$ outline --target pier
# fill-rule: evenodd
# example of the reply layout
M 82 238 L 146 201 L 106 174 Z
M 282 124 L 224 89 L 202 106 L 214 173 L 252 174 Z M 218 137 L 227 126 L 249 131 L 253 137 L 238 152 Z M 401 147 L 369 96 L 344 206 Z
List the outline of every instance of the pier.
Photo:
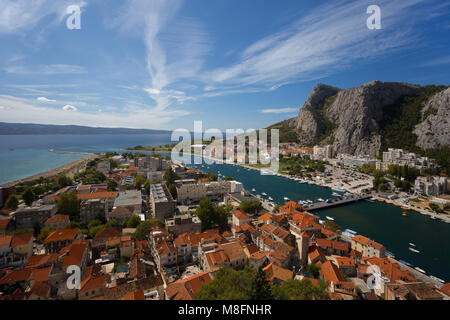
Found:
M 372 198 L 372 195 L 368 194 L 362 194 L 360 195 L 352 195 L 340 200 L 335 199 L 334 198 L 332 202 L 319 202 L 308 205 L 306 207 L 308 211 L 312 211 L 322 209 L 333 207 L 350 203 L 356 202 L 358 201 Z

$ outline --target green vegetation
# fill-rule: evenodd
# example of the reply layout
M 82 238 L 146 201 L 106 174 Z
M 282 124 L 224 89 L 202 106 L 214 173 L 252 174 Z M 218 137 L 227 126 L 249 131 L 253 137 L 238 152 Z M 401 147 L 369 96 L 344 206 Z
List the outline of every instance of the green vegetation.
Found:
M 422 121 L 426 120 L 430 115 L 436 115 L 438 111 L 436 108 L 430 108 L 424 112 L 423 116 Z
M 152 229 L 156 227 L 161 227 L 164 225 L 163 224 L 160 220 L 153 218 L 140 223 L 137 227 L 134 236 L 137 240 L 146 240 L 149 232 Z
M 166 172 L 164 176 L 165 181 L 169 191 L 174 199 L 178 198 L 177 197 L 177 193 L 175 181 L 181 179 L 181 177 L 175 173 L 172 169 L 173 168 L 169 168 Z
M 212 228 L 216 226 L 222 226 L 228 224 L 228 217 L 230 213 L 227 209 L 213 204 L 209 198 L 203 198 L 200 202 L 195 212 L 195 215 L 198 216 L 202 223 L 203 230 L 207 230 Z
M 18 198 L 15 194 L 11 194 L 13 195 L 10 195 L 5 204 L 5 208 L 13 211 L 17 209 L 18 208 L 18 204 L 19 202 Z
M 128 219 L 124 224 L 124 227 L 129 228 L 137 228 L 137 227 L 141 222 L 140 216 L 134 215 Z
M 117 191 L 118 184 L 113 180 L 108 180 L 107 187 L 107 191 Z
M 52 228 L 48 227 L 45 227 L 41 228 L 40 232 L 36 239 L 39 242 L 43 243 L 46 238 L 50 235 L 50 233 L 54 231 Z
M 107 179 L 105 175 L 95 169 L 96 165 L 96 163 L 95 162 L 95 167 L 89 166 L 88 165 L 86 170 L 78 174 L 73 178 L 76 180 L 81 180 L 83 184 L 98 184 L 103 182 Z
M 275 285 L 272 290 L 274 296 L 274 300 L 314 300 L 329 299 L 329 295 L 327 291 L 327 283 L 323 280 L 319 280 L 319 286 L 314 286 L 309 279 L 304 279 L 300 281 L 294 279 L 290 279 L 281 285 Z
M 297 176 L 304 177 L 311 173 L 318 171 L 319 172 L 325 172 L 325 166 L 326 162 L 322 161 L 311 160 L 307 158 L 297 157 L 288 157 L 280 156 L 280 171 L 287 172 L 291 175 L 295 175 Z
M 61 194 L 57 202 L 58 212 L 58 213 L 63 214 L 69 215 L 71 219 L 73 218 L 77 219 L 79 217 L 80 209 L 80 203 L 77 197 L 77 193 L 73 191 L 71 192 Z
M 261 208 L 262 205 L 260 201 L 242 201 L 240 204 L 239 208 L 244 212 L 253 214 L 258 212 Z
M 319 276 L 321 267 L 315 264 L 308 264 L 306 267 L 306 272 L 312 277 L 317 279 Z
M 339 233 L 341 230 L 341 228 L 336 222 L 332 221 L 325 221 L 324 224 L 325 227 L 330 230 L 334 232 L 335 232 Z
M 143 182 L 143 178 L 141 174 L 137 174 L 135 178 L 135 189 L 140 190 L 142 186 Z
M 316 117 L 319 118 L 324 125 L 325 127 L 325 131 L 319 138 L 319 144 L 322 143 L 333 144 L 334 140 L 334 135 L 332 135 L 335 130 L 338 126 L 328 118 L 326 114 L 328 109 L 336 99 L 337 98 L 337 94 L 334 95 L 326 99 L 322 108 L 318 107 L 313 108 L 312 110 Z
M 295 129 L 291 126 L 290 125 L 291 120 L 287 120 L 280 122 L 268 127 L 267 128 L 267 141 L 268 145 L 270 145 L 271 139 L 271 130 L 274 129 L 278 129 L 279 131 L 279 141 L 280 143 L 291 142 L 295 142 L 295 143 L 299 142 L 298 137 L 298 135 Z M 260 134 L 258 131 L 258 135 Z
M 22 198 L 27 206 L 31 206 L 33 202 L 35 199 L 35 195 L 32 188 L 31 187 L 27 187 L 24 191 L 22 195 Z
M 310 280 L 306 279 L 299 281 L 292 279 L 287 281 L 281 285 L 272 285 L 267 281 L 266 276 L 262 274 L 264 271 L 256 269 L 250 266 L 246 266 L 243 270 L 237 271 L 230 268 L 223 268 L 218 271 L 214 280 L 202 286 L 196 295 L 196 300 L 265 300 L 269 299 L 278 300 L 303 300 L 328 299 L 329 296 L 326 290 L 327 284 L 322 280 L 319 281 L 319 286 L 314 286 Z
M 200 179 L 204 179 L 204 178 L 208 179 L 209 182 L 217 181 L 218 180 L 218 176 L 213 173 L 210 172 L 206 173 L 202 173 L 204 172 L 200 173 L 199 178 Z

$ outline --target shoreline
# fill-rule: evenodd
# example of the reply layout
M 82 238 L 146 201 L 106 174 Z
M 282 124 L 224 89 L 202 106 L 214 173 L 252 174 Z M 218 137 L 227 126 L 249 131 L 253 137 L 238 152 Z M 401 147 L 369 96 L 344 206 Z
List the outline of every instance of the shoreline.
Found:
M 385 199 L 380 197 L 376 194 L 373 194 L 372 199 L 379 202 L 383 202 L 397 207 L 408 207 L 410 211 L 414 211 L 417 213 L 431 217 L 433 217 L 445 223 L 449 223 L 450 219 L 448 215 L 431 212 L 427 210 L 414 207 L 408 204 L 404 204 L 397 202 L 393 200 Z M 236 165 L 240 166 L 244 168 L 256 170 L 261 171 L 268 168 L 257 168 L 246 164 L 234 163 L 229 163 L 222 159 L 223 164 Z M 331 189 L 333 188 L 333 185 L 327 185 L 321 184 L 313 180 L 308 180 L 308 184 Z M 275 173 L 272 175 L 283 177 L 295 181 L 295 177 L 285 174 L 279 173 Z M 202 157 L 208 159 L 217 161 L 221 161 L 221 159 L 214 158 L 206 156 Z M 357 193 L 350 190 L 345 190 L 345 191 L 353 194 Z
M 82 153 L 85 155 L 83 158 L 75 160 L 52 169 L 48 170 L 38 173 L 22 178 L 3 183 L 1 185 L 16 185 L 21 183 L 38 179 L 42 178 L 49 178 L 57 176 L 61 174 L 69 175 L 73 175 L 74 171 L 79 171 L 80 167 L 85 165 L 95 157 L 98 155 L 94 154 Z M 57 151 L 48 151 L 51 152 L 59 152 Z

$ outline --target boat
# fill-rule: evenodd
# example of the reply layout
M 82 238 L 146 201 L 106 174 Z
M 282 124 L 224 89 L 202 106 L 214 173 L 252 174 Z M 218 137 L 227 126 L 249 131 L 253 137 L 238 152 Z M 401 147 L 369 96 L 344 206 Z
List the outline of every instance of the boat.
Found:
M 399 262 L 411 267 L 412 265 L 409 263 L 403 260 L 399 260 Z
M 409 250 L 415 253 L 419 254 L 420 252 L 420 251 L 413 248 L 409 247 Z
M 404 212 L 403 211 L 402 216 L 407 216 L 406 212 Z
M 316 199 L 320 202 L 324 202 L 325 200 L 322 198 L 321 198 Z
M 334 221 L 335 219 L 331 217 L 327 216 L 326 215 L 326 219 L 331 220 L 329 221 Z
M 422 273 L 426 274 L 426 272 L 422 269 L 418 267 L 415 267 L 414 269 Z
M 271 197 L 267 198 L 271 201 L 273 201 L 273 198 Z
M 263 196 L 267 196 L 267 195 L 264 191 L 262 194 Z
M 284 197 L 284 200 L 287 201 L 290 199 L 288 197 Z
M 444 283 L 445 283 L 445 281 L 441 279 L 434 276 L 430 276 L 430 278 L 439 282 Z
M 410 210 L 410 208 L 409 207 L 401 206 L 401 209 L 406 210 Z
M 409 244 L 411 247 L 415 247 L 417 246 L 413 243 L 409 243 Z
M 256 192 L 256 191 L 253 187 L 252 192 Z
M 325 222 L 323 220 L 319 220 L 319 223 L 322 224 Z
M 348 229 L 344 230 L 350 233 L 357 234 L 357 232 L 350 229 Z
M 434 216 L 431 216 L 432 221 L 433 220 L 434 220 L 438 219 Z
M 332 195 L 338 197 L 341 195 L 335 192 L 333 192 Z

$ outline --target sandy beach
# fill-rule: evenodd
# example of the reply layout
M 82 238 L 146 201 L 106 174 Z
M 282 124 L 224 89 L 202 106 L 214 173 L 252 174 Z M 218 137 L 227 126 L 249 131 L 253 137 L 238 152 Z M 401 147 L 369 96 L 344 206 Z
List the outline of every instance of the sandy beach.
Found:
M 31 176 L 16 180 L 4 184 L 9 185 L 15 185 L 20 183 L 37 179 L 41 177 L 46 178 L 54 177 L 59 175 L 64 174 L 70 177 L 72 177 L 82 168 L 90 161 L 99 155 L 94 154 L 90 154 L 82 158 L 71 162 L 53 169 L 39 173 L 35 174 Z

